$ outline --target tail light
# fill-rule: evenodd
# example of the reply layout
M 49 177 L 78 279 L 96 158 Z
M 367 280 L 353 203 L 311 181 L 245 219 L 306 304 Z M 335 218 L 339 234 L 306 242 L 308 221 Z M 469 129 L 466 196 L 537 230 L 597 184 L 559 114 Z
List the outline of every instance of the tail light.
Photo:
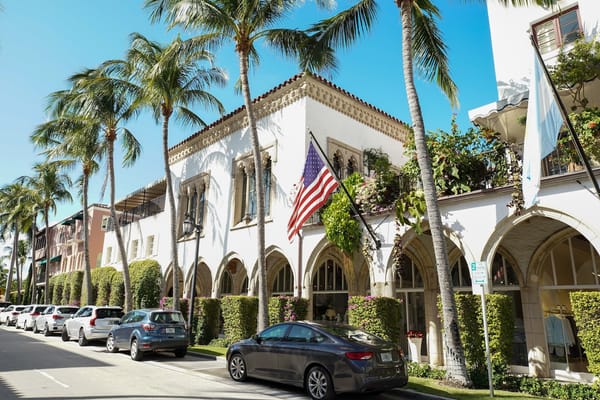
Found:
M 95 326 L 96 317 L 94 317 L 90 319 L 89 324 L 91 326 Z
M 33 312 L 32 311 L 31 316 L 38 316 L 41 314 L 38 312 Z
M 400 358 L 400 359 L 404 358 L 404 353 L 402 348 L 400 347 L 398 347 L 398 351 Z
M 373 356 L 373 352 L 346 352 L 345 355 L 348 359 L 353 360 L 368 360 L 372 358 Z
M 14 316 L 20 315 L 19 314 L 19 312 L 17 312 L 13 311 L 12 314 Z
M 52 319 L 55 320 L 64 319 L 64 317 L 60 315 L 52 315 Z
M 152 331 L 156 329 L 156 325 L 151 323 L 144 323 L 143 325 L 142 323 L 142 328 L 146 331 Z

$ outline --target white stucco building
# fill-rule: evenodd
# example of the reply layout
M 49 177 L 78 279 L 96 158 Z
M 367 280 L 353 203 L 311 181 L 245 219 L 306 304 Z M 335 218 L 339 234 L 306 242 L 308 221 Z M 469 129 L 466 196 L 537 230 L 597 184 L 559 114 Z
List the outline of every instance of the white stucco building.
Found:
M 421 359 L 434 365 L 444 364 L 437 305 L 438 286 L 431 237 L 404 227 L 402 231 L 406 264 L 401 275 L 394 269 L 391 256 L 396 228 L 393 212 L 367 218 L 383 245 L 368 261 L 359 253 L 350 258 L 325 239 L 323 225 L 309 222 L 303 229 L 302 240 L 287 241 L 286 228 L 292 205 L 291 194 L 302 170 L 311 131 L 332 160 L 337 159 L 342 174 L 362 170 L 363 151 L 374 148 L 386 152 L 396 167 L 406 162 L 403 145 L 409 126 L 327 81 L 311 75 L 298 75 L 255 99 L 267 191 L 266 234 L 268 293 L 302 296 L 310 300 L 310 318 L 319 319 L 330 304 L 342 318 L 346 311 L 348 294 L 393 296 L 404 299 L 403 325 L 407 328 L 425 332 Z M 488 291 L 503 292 L 513 297 L 517 321 L 514 342 L 513 368 L 538 376 L 566 376 L 576 379 L 588 378 L 585 355 L 569 319 L 570 309 L 569 292 L 576 290 L 600 290 L 600 201 L 584 170 L 544 170 L 556 174 L 543 177 L 538 205 L 517 214 L 509 205 L 513 186 L 489 189 L 439 199 L 456 291 L 471 291 L 470 264 L 482 261 L 488 264 Z M 176 194 L 179 226 L 178 250 L 184 296 L 189 295 L 194 266 L 195 236 L 184 236 L 181 225 L 186 214 L 192 215 L 204 226 L 200 240 L 197 295 L 219 297 L 226 294 L 255 294 L 257 290 L 257 253 L 254 194 L 252 190 L 254 170 L 247 121 L 242 107 L 171 148 L 169 153 Z M 550 20 L 557 27 L 556 17 L 575 9 L 577 28 L 593 37 L 600 10 L 596 0 L 560 1 L 560 10 L 535 8 L 506 10 L 497 8 L 494 0 L 488 2 L 488 6 L 500 99 L 471 112 L 473 122 L 496 130 L 518 146 L 523 142 L 524 126 L 511 121 L 527 111 L 526 93 L 509 92 L 503 82 L 527 82 L 531 48 L 527 31 Z M 130 260 L 152 257 L 161 264 L 165 277 L 164 294 L 172 294 L 168 206 L 166 208 L 164 179 L 137 191 L 118 202 Z M 572 330 L 569 342 L 549 343 L 546 317 L 560 317 Z M 120 266 L 114 234 L 106 233 L 102 265 Z M 517 96 L 519 100 L 506 107 L 505 95 Z M 528 88 L 510 83 L 510 89 Z

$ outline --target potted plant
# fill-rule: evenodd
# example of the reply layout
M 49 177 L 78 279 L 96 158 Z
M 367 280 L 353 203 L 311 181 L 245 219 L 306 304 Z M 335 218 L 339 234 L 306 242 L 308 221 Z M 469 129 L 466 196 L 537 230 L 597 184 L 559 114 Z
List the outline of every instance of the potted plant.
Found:
M 405 334 L 408 339 L 409 355 L 410 360 L 414 362 L 420 363 L 421 358 L 421 350 L 422 340 L 424 335 L 423 332 L 416 330 L 410 330 Z

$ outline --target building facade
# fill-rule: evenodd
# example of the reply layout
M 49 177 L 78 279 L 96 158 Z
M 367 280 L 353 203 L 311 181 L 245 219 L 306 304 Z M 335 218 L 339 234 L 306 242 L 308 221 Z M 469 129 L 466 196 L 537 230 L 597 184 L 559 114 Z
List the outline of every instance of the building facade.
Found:
M 335 318 L 344 319 L 349 295 L 394 296 L 403 300 L 402 322 L 406 330 L 419 330 L 425 333 L 420 359 L 433 365 L 443 365 L 441 329 L 437 307 L 439 288 L 431 236 L 406 227 L 398 228 L 391 212 L 366 217 L 382 245 L 367 258 L 360 251 L 350 257 L 326 240 L 323 225 L 314 220 L 305 225 L 300 236 L 289 242 L 286 233 L 295 185 L 300 177 L 311 131 L 343 177 L 353 171 L 363 172 L 364 150 L 379 149 L 386 153 L 395 167 L 405 164 L 404 145 L 409 126 L 327 81 L 314 75 L 300 74 L 254 100 L 262 154 L 266 199 L 267 292 L 271 295 L 294 295 L 310 299 L 309 319 L 327 318 L 329 308 L 335 310 Z M 510 206 L 513 186 L 482 190 L 439 199 L 455 291 L 472 292 L 471 265 L 485 265 L 488 273 L 484 291 L 505 293 L 513 298 L 516 316 L 513 369 L 540 377 L 561 376 L 574 379 L 592 379 L 587 372 L 585 350 L 580 347 L 572 320 L 569 293 L 576 290 L 600 290 L 600 202 L 586 173 L 582 169 L 545 169 L 537 206 L 519 212 Z M 169 149 L 169 156 L 177 203 L 179 275 L 184 296 L 189 296 L 195 262 L 195 235 L 183 235 L 182 221 L 189 215 L 202 225 L 196 287 L 197 296 L 219 297 L 230 294 L 256 295 L 258 289 L 255 179 L 249 132 L 243 107 L 238 109 Z M 151 199 L 163 209 L 120 225 L 131 256 L 157 259 L 164 273 L 164 295 L 172 294 L 170 243 L 168 207 L 164 207 L 164 185 L 153 184 L 118 202 L 123 205 Z M 523 141 L 524 128 L 502 112 L 526 112 L 526 92 L 512 93 L 521 99 L 514 107 L 500 107 L 504 97 L 471 113 L 473 122 L 498 131 L 518 147 Z M 563 15 L 563 9 L 514 9 L 513 13 L 530 15 L 519 24 L 511 19 L 510 30 L 524 32 L 540 23 Z M 576 7 L 579 27 L 592 37 L 596 25 L 587 22 L 588 12 L 598 19 L 598 6 L 591 0 L 577 2 L 559 2 L 561 6 Z M 115 235 L 110 232 L 105 239 L 103 265 L 119 266 Z M 402 269 L 395 268 L 392 255 L 395 234 L 402 234 L 404 252 Z M 525 74 L 532 58 L 530 53 L 522 57 L 505 59 L 506 63 L 520 64 Z M 495 24 L 497 11 L 491 0 L 488 4 L 491 24 Z M 498 82 L 506 80 L 501 68 L 497 66 Z M 492 27 L 492 43 L 499 41 L 498 32 Z M 494 44 L 495 63 L 503 55 Z M 509 43 L 515 50 L 522 44 Z M 407 341 L 403 336 L 402 343 L 407 351 Z

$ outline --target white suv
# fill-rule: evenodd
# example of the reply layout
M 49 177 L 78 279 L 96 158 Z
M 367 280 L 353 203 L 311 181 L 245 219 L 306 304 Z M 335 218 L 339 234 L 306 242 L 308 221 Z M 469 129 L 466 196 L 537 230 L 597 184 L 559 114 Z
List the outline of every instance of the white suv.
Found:
M 105 340 L 113 325 L 118 322 L 123 314 L 122 308 L 117 306 L 84 306 L 75 314 L 71 318 L 66 320 L 64 324 L 61 337 L 63 341 L 67 341 L 77 339 L 80 346 L 86 346 L 90 340 Z

